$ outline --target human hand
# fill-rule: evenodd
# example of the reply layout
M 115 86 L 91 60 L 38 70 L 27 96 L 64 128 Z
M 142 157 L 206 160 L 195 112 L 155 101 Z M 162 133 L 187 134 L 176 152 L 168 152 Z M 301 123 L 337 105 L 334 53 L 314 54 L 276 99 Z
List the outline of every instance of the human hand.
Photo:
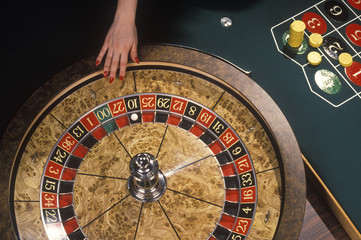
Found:
M 135 17 L 131 11 L 121 11 L 116 14 L 114 21 L 108 32 L 103 45 L 98 56 L 96 60 L 96 65 L 100 64 L 106 54 L 103 72 L 105 78 L 109 75 L 109 81 L 111 84 L 114 80 L 118 66 L 119 68 L 119 76 L 120 80 L 123 80 L 125 75 L 127 62 L 128 62 L 128 55 L 135 62 L 139 63 L 137 55 L 137 44 L 138 46 L 137 30 L 135 24 Z

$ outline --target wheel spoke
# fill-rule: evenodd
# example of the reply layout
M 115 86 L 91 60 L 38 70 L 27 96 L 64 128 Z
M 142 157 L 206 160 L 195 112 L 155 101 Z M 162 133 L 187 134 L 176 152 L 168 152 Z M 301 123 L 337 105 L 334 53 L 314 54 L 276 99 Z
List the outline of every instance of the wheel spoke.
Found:
M 167 131 L 169 125 L 167 125 L 164 133 L 159 147 L 158 152 L 156 156 L 156 158 L 157 158 L 160 152 L 164 139 L 166 135 Z
M 136 237 L 139 225 L 142 212 L 143 208 L 143 204 L 145 203 L 142 203 L 141 206 L 139 213 L 137 224 L 137 225 L 134 236 L 134 240 L 136 239 Z
M 94 174 L 82 173 L 77 173 L 77 175 L 94 176 L 92 177 L 106 178 L 115 179 L 124 180 L 128 180 L 127 178 L 117 177 L 110 176 L 98 175 Z
M 27 202 L 28 203 L 38 203 L 41 201 L 33 200 L 14 200 L 14 202 L 23 203 Z
M 194 164 L 204 160 L 208 158 L 214 156 L 212 155 L 208 155 L 208 156 L 201 158 L 185 165 L 180 167 L 165 174 L 167 176 L 173 175 L 175 173 L 181 170 Z
M 116 203 L 109 208 L 99 215 L 94 219 L 88 223 L 83 227 L 81 228 L 83 229 L 85 228 L 95 221 L 103 215 L 119 204 L 129 196 L 131 194 L 129 194 L 127 195 Z
M 113 133 L 115 137 L 116 137 L 118 141 L 126 152 L 130 158 L 131 160 L 132 158 L 132 157 L 123 144 L 116 134 L 115 132 Z
M 168 220 L 168 221 L 172 227 L 178 238 L 179 239 L 181 239 L 176 230 L 174 226 L 170 220 L 167 214 L 164 209 L 159 200 L 156 202 L 158 202 L 163 212 Z
M 209 202 L 205 200 L 189 195 L 175 190 L 169 188 L 166 190 L 169 190 L 175 193 L 180 194 L 187 197 L 200 201 L 201 201 L 208 204 L 222 208 L 223 207 L 219 205 L 211 202 Z

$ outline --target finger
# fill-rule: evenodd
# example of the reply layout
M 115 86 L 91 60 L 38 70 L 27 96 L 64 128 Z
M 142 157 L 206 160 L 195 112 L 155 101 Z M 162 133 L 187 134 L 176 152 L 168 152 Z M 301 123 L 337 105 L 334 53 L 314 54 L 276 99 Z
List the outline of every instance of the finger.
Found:
M 112 49 L 108 49 L 107 55 L 106 56 L 103 70 L 104 72 L 104 76 L 107 77 L 105 76 L 109 74 L 109 71 L 111 63 L 113 56 L 113 51 Z
M 115 52 L 114 52 L 111 64 L 110 70 L 109 81 L 112 82 L 114 80 L 118 66 L 119 62 L 120 54 Z
M 101 62 L 108 49 L 108 41 L 105 41 L 96 59 L 96 66 L 98 66 Z
M 120 80 L 123 80 L 125 75 L 127 62 L 128 60 L 128 54 L 130 53 L 126 52 L 123 54 L 121 54 L 119 69 L 120 69 L 119 72 L 119 76 Z
M 107 78 L 109 75 L 109 70 L 111 62 L 112 55 L 111 52 L 108 52 L 107 56 L 106 57 L 103 70 L 103 74 L 104 78 Z
M 130 52 L 130 58 L 135 62 L 139 64 L 139 61 L 137 51 L 137 42 L 134 42 Z

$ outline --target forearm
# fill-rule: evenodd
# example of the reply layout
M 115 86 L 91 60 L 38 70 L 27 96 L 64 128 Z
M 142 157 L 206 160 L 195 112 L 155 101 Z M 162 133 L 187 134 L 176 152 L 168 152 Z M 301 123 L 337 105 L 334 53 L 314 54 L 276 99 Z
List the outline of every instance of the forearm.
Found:
M 138 0 L 118 0 L 118 2 L 115 17 L 114 19 L 115 21 L 121 18 L 125 19 L 124 18 L 124 17 L 128 18 L 129 21 L 135 21 L 135 20 L 137 5 Z

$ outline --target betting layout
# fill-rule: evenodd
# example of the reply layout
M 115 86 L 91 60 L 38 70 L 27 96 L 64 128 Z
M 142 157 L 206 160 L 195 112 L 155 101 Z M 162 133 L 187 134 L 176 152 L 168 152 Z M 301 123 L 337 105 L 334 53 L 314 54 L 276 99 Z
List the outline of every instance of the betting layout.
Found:
M 225 197 L 223 211 L 217 224 L 209 239 L 225 239 L 230 236 L 234 239 L 244 239 L 248 233 L 253 221 L 257 199 L 257 187 L 254 169 L 248 153 L 242 141 L 232 128 L 219 116 L 209 109 L 193 101 L 177 96 L 166 94 L 147 93 L 130 95 L 115 99 L 98 106 L 81 117 L 69 127 L 59 139 L 48 158 L 43 174 L 41 185 L 41 212 L 44 225 L 49 238 L 72 239 L 82 239 L 86 237 L 77 219 L 73 204 L 74 181 L 81 163 L 88 153 L 99 141 L 115 131 L 125 127 L 130 127 L 136 124 L 150 123 L 176 126 L 194 135 L 206 145 L 217 161 L 224 179 Z
M 311 92 L 319 97 L 334 107 L 339 107 L 351 100 L 355 101 L 360 100 L 361 96 L 361 23 L 360 19 L 361 9 L 361 1 L 357 0 L 337 1 L 332 0 L 330 1 L 321 1 L 314 5 L 271 28 L 271 31 L 278 51 L 290 59 L 299 66 L 301 67 Z M 288 43 L 290 25 L 296 21 L 302 21 L 305 25 L 305 29 L 302 43 L 299 47 L 295 48 L 290 47 Z M 312 37 L 317 35 L 321 35 L 321 45 L 314 45 Z

